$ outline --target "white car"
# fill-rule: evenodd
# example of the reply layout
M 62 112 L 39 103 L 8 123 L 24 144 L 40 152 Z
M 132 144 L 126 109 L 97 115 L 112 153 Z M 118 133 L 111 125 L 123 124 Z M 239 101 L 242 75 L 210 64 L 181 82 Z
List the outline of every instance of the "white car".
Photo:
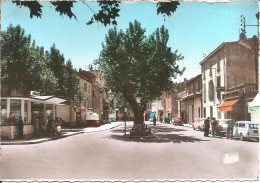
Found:
M 259 123 L 254 121 L 237 121 L 235 124 L 233 131 L 233 137 L 236 138 L 240 138 L 240 140 L 251 139 L 257 139 L 255 140 L 259 141 Z

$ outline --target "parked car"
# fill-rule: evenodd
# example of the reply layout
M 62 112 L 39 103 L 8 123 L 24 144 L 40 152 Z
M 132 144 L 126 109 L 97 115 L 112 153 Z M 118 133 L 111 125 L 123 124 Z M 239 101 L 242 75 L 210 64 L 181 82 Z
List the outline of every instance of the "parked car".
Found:
M 197 130 L 201 131 L 204 131 L 205 128 L 204 123 L 204 119 L 197 119 L 193 124 L 193 130 L 199 129 Z
M 180 118 L 177 118 L 173 120 L 173 125 L 177 126 L 178 125 L 183 126 L 183 120 L 182 122 Z
M 171 123 L 171 118 L 166 118 L 165 116 L 164 121 L 164 123 Z
M 214 131 L 214 135 L 222 137 L 226 136 L 227 132 L 228 123 L 227 125 L 227 123 L 228 119 L 218 119 L 219 123 L 217 127 L 215 127 Z M 210 133 L 212 134 L 212 126 L 210 129 Z
M 111 117 L 110 119 L 109 117 L 109 121 L 112 122 L 116 122 L 116 118 Z
M 234 128 L 233 135 L 234 138 L 238 138 L 242 141 L 248 139 L 257 139 L 255 140 L 259 141 L 259 123 L 254 121 L 237 121 Z

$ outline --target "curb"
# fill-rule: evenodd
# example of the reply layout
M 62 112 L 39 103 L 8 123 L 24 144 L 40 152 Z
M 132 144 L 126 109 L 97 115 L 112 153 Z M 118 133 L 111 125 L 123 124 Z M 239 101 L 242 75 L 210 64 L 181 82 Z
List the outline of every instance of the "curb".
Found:
M 119 126 L 123 124 L 125 122 L 119 122 L 121 123 L 114 125 L 116 126 L 109 127 L 105 129 L 102 129 L 94 131 L 86 131 L 84 130 L 88 128 L 86 128 L 81 130 L 82 131 L 74 132 L 67 132 L 67 134 L 63 134 L 59 136 L 50 137 L 39 139 L 25 141 L 13 142 L 1 142 L 1 145 L 18 145 L 33 144 L 37 144 L 49 141 L 56 140 L 64 138 L 75 135 L 85 133 L 89 133 L 103 131 L 107 130 L 112 129 Z

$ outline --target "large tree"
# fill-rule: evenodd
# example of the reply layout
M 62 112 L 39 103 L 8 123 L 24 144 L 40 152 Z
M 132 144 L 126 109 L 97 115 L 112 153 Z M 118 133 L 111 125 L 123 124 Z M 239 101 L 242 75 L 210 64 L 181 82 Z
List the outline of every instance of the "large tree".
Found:
M 168 91 L 174 87 L 174 82 L 171 80 L 184 72 L 178 66 L 177 61 L 182 60 L 183 56 L 177 53 L 177 51 L 172 52 L 171 48 L 167 45 L 169 38 L 168 30 L 163 25 L 161 28 L 157 28 L 153 34 L 147 37 L 145 34 L 146 31 L 137 20 L 133 23 L 129 23 L 129 27 L 126 31 L 120 30 L 118 31 L 116 27 L 109 30 L 102 45 L 102 50 L 99 57 L 95 62 L 101 69 L 105 82 L 106 87 L 116 94 L 118 96 L 122 96 L 130 105 L 134 113 L 134 124 L 143 124 L 144 121 L 143 114 L 146 109 L 146 104 L 160 97 L 164 91 Z M 137 104 L 136 97 L 141 97 L 141 103 Z
M 51 88 L 56 88 L 57 84 L 57 81 L 53 74 L 47 66 L 44 54 L 43 48 L 35 47 L 35 42 L 33 42 L 32 46 L 30 45 L 31 41 L 31 35 L 26 35 L 24 30 L 19 25 L 15 26 L 11 25 L 7 29 L 7 30 L 2 32 L 2 40 L 1 44 L 2 48 L 1 77 L 1 81 L 7 88 L 7 95 L 10 95 L 13 90 L 15 89 L 27 95 L 28 95 L 30 90 L 36 90 L 42 92 L 52 92 Z
M 2 41 L 1 43 L 2 47 L 1 78 L 1 83 L 7 87 L 7 95 L 10 96 L 12 91 L 15 89 L 24 94 L 24 95 L 28 95 L 30 90 L 38 91 L 45 95 L 55 95 L 77 103 L 79 98 L 81 103 L 84 100 L 82 92 L 80 91 L 78 78 L 76 77 L 77 71 L 73 67 L 72 63 L 69 59 L 65 64 L 65 59 L 62 53 L 53 45 L 49 51 L 44 51 L 44 47 L 37 47 L 34 40 L 31 45 L 31 36 L 25 34 L 25 31 L 18 25 L 16 26 L 10 25 L 7 30 L 2 32 Z
M 120 10 L 120 1 L 97 1 L 98 4 L 100 8 L 99 12 L 95 12 L 90 6 L 87 1 L 82 1 L 83 4 L 92 11 L 93 15 L 91 19 L 87 22 L 87 25 L 90 25 L 94 23 L 94 21 L 99 22 L 104 25 L 106 26 L 110 24 L 117 25 L 117 23 L 116 18 L 120 16 L 119 14 Z M 77 19 L 76 15 L 74 14 L 72 10 L 73 6 L 76 1 L 54 1 L 50 3 L 54 6 L 56 12 L 60 13 L 60 15 L 65 15 L 69 17 L 70 18 L 74 17 L 73 18 Z M 22 6 L 27 7 L 30 11 L 30 16 L 31 18 L 36 17 L 40 17 L 41 19 L 42 13 L 42 6 L 44 4 L 37 1 L 15 1 L 12 3 L 14 3 L 18 6 Z M 178 1 L 170 0 L 166 2 L 162 1 L 157 2 L 156 7 L 157 5 L 157 14 L 161 14 L 169 16 L 176 11 L 177 7 L 180 3 Z

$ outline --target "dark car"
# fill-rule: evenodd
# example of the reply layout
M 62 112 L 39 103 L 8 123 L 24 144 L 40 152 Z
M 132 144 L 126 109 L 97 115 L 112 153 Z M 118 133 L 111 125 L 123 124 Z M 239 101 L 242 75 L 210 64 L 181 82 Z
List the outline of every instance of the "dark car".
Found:
M 178 126 L 176 125 L 183 126 L 183 120 L 182 122 L 180 118 L 177 118 L 173 120 L 173 125 Z

